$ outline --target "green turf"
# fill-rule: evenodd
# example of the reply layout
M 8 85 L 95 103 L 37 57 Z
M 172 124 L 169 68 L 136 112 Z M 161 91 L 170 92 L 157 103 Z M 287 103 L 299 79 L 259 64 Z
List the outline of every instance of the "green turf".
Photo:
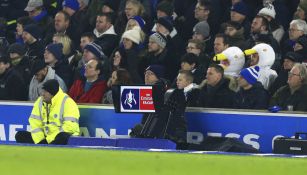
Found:
M 42 175 L 89 175 L 94 174 L 105 175 L 109 174 L 113 175 L 148 175 L 152 174 L 163 175 L 163 174 L 176 175 L 186 174 L 189 175 L 201 174 L 206 175 L 213 175 L 217 174 L 224 175 L 232 174 L 237 175 L 254 175 L 293 174 L 297 175 L 302 174 L 307 175 L 307 159 L 262 157 L 248 156 L 209 155 L 203 154 L 191 154 L 169 153 L 126 151 L 117 151 L 89 149 L 66 148 L 50 147 L 36 147 L 8 146 L 0 145 L 0 171 L 1 175 L 33 175 L 37 174 Z

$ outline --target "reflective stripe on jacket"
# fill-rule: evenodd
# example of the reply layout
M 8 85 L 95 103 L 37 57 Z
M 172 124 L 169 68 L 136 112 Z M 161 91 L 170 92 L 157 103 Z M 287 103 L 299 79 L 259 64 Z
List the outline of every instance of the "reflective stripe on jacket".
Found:
M 48 104 L 43 101 L 42 97 L 40 97 L 35 101 L 29 121 L 31 128 L 31 133 L 34 143 L 38 143 L 44 139 L 46 139 L 48 143 L 51 143 L 59 132 L 65 132 L 70 133 L 73 135 L 79 135 L 80 132 L 79 127 L 79 119 L 80 115 L 78 107 L 76 103 L 66 94 L 60 88 L 56 95 L 51 99 L 51 104 Z

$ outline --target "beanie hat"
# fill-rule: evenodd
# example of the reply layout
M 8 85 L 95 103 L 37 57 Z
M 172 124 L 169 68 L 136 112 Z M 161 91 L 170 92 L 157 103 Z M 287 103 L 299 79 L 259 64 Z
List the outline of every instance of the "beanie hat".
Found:
M 35 39 L 40 39 L 41 37 L 41 33 L 42 35 L 40 27 L 35 24 L 28 24 L 30 25 L 26 25 L 24 28 L 24 31 L 27 32 L 32 35 Z
M 247 5 L 242 1 L 236 3 L 231 7 L 231 11 L 234 11 L 241 14 L 245 16 L 249 16 L 247 15 L 249 14 Z
M 259 67 L 257 66 L 253 67 L 246 68 L 242 70 L 241 70 L 240 74 L 249 84 L 254 85 L 256 83 L 259 76 L 258 74 L 259 70 Z
M 47 65 L 43 59 L 39 59 L 35 61 L 32 67 L 32 72 L 31 70 L 32 74 L 33 75 L 34 75 L 41 70 L 47 66 Z
M 26 53 L 26 49 L 24 45 L 19 43 L 14 43 L 10 45 L 8 49 L 8 53 L 16 53 L 21 56 L 25 54 Z
M 141 29 L 144 29 L 145 23 L 144 19 L 140 16 L 134 16 L 129 19 L 133 19 L 137 22 Z
M 307 0 L 300 0 L 300 2 L 298 6 L 306 13 L 307 13 Z
M 5 64 L 10 63 L 10 61 L 11 61 L 7 55 L 0 55 L 0 64 L 1 62 Z
M 209 37 L 210 33 L 210 28 L 208 23 L 206 22 L 208 21 L 200 21 L 202 22 L 198 22 L 194 27 L 193 32 L 196 34 L 200 34 L 204 36 L 204 38 L 205 38 Z
M 64 0 L 62 4 L 63 7 L 68 7 L 75 11 L 78 11 L 80 7 L 79 4 L 78 0 Z
M 150 65 L 150 66 L 146 68 L 145 72 L 148 71 L 148 70 L 153 72 L 158 79 L 163 78 L 164 76 L 165 71 L 164 66 L 158 65 Z
M 268 4 L 257 13 L 260 15 L 264 15 L 269 16 L 275 19 L 276 13 L 274 6 L 272 4 Z
M 47 50 L 52 53 L 57 60 L 61 60 L 63 55 L 63 50 L 62 52 L 63 46 L 61 43 L 57 43 L 53 44 L 54 43 L 47 45 L 46 50 Z
M 300 44 L 301 46 L 302 44 L 303 49 L 307 49 L 307 38 L 304 34 L 303 36 L 300 36 L 297 40 L 296 42 Z
M 167 43 L 166 38 L 161 34 L 157 33 L 153 33 L 150 37 L 150 39 L 154 40 L 160 47 L 165 48 L 165 47 Z
M 169 17 L 161 17 L 155 22 L 163 26 L 170 32 L 172 32 L 173 28 L 173 24 L 171 20 L 169 19 L 167 18 Z
M 42 7 L 43 5 L 43 0 L 29 0 L 25 9 L 23 10 L 29 12 L 34 10 L 34 9 L 38 7 Z
M 98 59 L 102 59 L 104 56 L 104 54 L 101 47 L 97 44 L 93 42 L 92 42 L 88 44 L 83 48 L 89 51 L 95 55 Z
M 128 31 L 124 32 L 122 38 L 124 38 L 128 39 L 137 44 L 139 44 L 141 40 L 141 38 L 140 31 L 136 29 L 132 29 L 130 30 L 126 30 Z
M 284 59 L 288 59 L 293 61 L 294 62 L 301 62 L 302 59 L 303 61 L 303 58 L 301 54 L 294 52 L 287 52 L 284 58 Z
M 164 1 L 160 2 L 157 6 L 157 12 L 158 10 L 164 12 L 169 16 L 172 16 L 174 11 L 174 7 L 172 3 L 168 1 Z
M 59 90 L 59 85 L 58 81 L 54 79 L 49 79 L 51 80 L 48 80 L 43 84 L 42 89 L 43 89 L 48 92 L 52 95 L 55 96 Z

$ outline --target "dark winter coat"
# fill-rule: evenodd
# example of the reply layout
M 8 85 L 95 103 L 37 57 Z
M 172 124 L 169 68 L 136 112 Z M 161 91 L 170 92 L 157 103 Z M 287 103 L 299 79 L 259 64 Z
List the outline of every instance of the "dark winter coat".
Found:
M 105 34 L 95 40 L 95 44 L 96 43 L 101 46 L 103 52 L 107 57 L 111 57 L 110 56 L 115 48 L 117 47 L 119 42 L 119 38 L 118 35 L 112 34 Z
M 251 89 L 245 90 L 242 88 L 236 93 L 235 102 L 235 108 L 244 109 L 267 109 L 269 101 L 269 96 L 268 92 L 264 88 L 260 82 L 257 82 L 257 83 L 253 85 Z
M 278 90 L 273 96 L 271 99 L 270 104 L 270 106 L 274 106 L 276 105 L 281 107 L 283 111 L 284 110 L 287 110 L 287 106 L 292 105 L 294 111 L 307 111 L 307 105 L 306 101 L 307 97 L 307 86 L 305 83 L 301 88 L 297 90 L 292 94 L 291 93 L 289 85 L 284 86 L 279 89 Z
M 55 72 L 58 76 L 62 78 L 65 83 L 67 87 L 68 90 L 72 84 L 73 80 L 73 72 L 71 68 L 68 63 L 62 60 L 61 60 L 57 62 L 54 67 L 52 67 L 55 71 Z
M 15 70 L 10 68 L 11 69 L 6 70 L 1 76 L 0 74 L 0 100 L 25 100 L 23 101 L 27 100 L 27 89 L 24 81 L 21 75 Z
M 229 79 L 221 79 L 221 81 L 214 87 L 211 86 L 206 83 L 205 79 L 201 86 L 200 84 L 201 91 L 200 89 L 200 94 L 198 100 L 198 106 L 202 107 L 211 108 L 232 108 L 233 106 L 234 101 L 235 93 L 234 91 L 230 89 L 231 84 Z

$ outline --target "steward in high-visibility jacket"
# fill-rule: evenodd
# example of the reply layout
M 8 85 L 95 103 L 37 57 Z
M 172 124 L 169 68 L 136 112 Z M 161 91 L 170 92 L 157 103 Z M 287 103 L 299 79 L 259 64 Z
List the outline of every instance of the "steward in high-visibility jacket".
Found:
M 42 94 L 35 102 L 31 114 L 29 118 L 29 122 L 31 127 L 31 132 L 23 131 L 17 132 L 15 137 L 17 142 L 21 143 L 50 144 L 67 144 L 68 139 L 71 135 L 78 136 L 80 132 L 79 127 L 78 121 L 80 116 L 78 107 L 76 103 L 66 94 L 62 91 L 58 84 L 57 80 L 52 79 L 47 81 L 43 84 L 42 90 Z

